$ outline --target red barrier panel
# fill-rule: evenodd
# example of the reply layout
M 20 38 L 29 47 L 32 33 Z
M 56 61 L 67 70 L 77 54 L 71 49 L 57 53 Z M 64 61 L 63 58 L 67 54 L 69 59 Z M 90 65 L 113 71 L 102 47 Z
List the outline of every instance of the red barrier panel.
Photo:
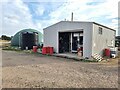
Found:
M 37 50 L 37 46 L 33 46 L 33 52 L 35 52 L 36 54 Z
M 49 47 L 49 51 L 50 49 L 49 54 L 53 54 L 54 50 L 53 52 L 53 47 Z
M 43 47 L 42 50 L 42 54 L 53 54 L 54 50 L 53 52 L 53 47 Z
M 48 55 L 50 51 L 50 47 L 47 47 L 46 50 L 46 51 Z
M 47 47 L 43 47 L 42 50 L 42 54 L 47 54 Z

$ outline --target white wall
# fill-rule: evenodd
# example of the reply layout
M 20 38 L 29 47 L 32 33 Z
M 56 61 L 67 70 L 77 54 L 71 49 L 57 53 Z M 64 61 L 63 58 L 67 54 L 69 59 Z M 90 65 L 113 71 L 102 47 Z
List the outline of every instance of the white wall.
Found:
M 44 46 L 50 46 L 54 47 L 54 50 L 57 54 L 59 49 L 58 46 L 59 41 L 58 38 L 58 32 L 65 32 L 70 31 L 79 30 L 83 29 L 83 37 L 84 35 L 83 40 L 83 57 L 90 57 L 92 53 L 92 30 L 93 26 L 92 24 L 94 23 L 90 22 L 76 22 L 72 21 L 74 22 L 68 21 L 62 21 L 58 23 L 44 29 Z
M 103 53 L 103 50 L 106 48 L 110 48 L 110 47 L 112 43 L 112 39 L 113 41 L 113 47 L 115 47 L 115 31 L 109 29 L 95 24 L 93 24 L 93 35 L 92 39 L 93 37 L 92 48 L 92 55 L 94 55 L 96 53 L 101 55 L 102 57 Z M 103 28 L 103 32 L 101 36 L 98 32 L 99 32 L 99 27 Z
M 44 46 L 50 46 L 54 47 L 54 51 L 57 52 L 58 52 L 57 46 L 58 48 L 57 44 L 58 38 L 57 32 L 57 28 L 55 27 L 51 27 L 43 30 L 45 31 L 43 32 L 44 36 L 43 40 L 44 44 L 43 42 Z

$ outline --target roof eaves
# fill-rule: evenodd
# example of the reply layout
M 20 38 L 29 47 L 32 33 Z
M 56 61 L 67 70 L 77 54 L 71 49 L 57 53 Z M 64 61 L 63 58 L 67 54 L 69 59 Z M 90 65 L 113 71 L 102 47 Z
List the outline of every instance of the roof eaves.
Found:
M 99 25 L 103 27 L 107 28 L 111 30 L 116 31 L 116 30 L 103 25 L 95 22 L 93 22 L 94 24 Z

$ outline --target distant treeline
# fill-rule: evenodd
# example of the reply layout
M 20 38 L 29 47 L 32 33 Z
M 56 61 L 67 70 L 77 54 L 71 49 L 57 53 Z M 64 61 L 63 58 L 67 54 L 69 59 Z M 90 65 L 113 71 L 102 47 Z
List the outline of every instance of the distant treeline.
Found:
M 0 39 L 5 40 L 11 41 L 10 40 L 13 38 L 5 35 L 2 35 L 0 38 Z

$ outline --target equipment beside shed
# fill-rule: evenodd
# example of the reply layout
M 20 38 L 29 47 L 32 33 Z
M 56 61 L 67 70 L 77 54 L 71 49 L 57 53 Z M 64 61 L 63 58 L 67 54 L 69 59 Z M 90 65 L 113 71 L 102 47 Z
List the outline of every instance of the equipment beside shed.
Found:
M 117 47 L 115 48 L 110 48 L 110 55 L 112 58 L 116 58 L 114 57 L 118 56 L 118 48 Z
M 114 58 L 117 56 L 117 48 L 107 48 L 105 49 L 104 50 L 104 55 L 105 57 Z
M 105 54 L 104 52 L 105 56 L 110 57 L 110 50 L 111 49 L 107 48 L 104 50 Z

